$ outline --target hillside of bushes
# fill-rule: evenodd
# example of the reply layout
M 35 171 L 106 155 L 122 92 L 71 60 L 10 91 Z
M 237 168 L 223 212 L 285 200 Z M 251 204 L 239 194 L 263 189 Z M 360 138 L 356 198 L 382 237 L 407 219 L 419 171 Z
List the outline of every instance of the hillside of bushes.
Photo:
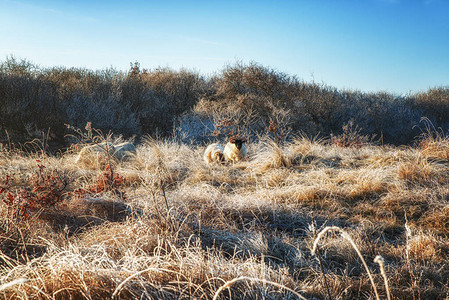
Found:
M 60 67 L 44 68 L 25 60 L 9 57 L 0 64 L 0 143 L 20 144 L 33 139 L 43 140 L 53 150 L 67 147 L 70 142 L 68 124 L 76 128 L 83 128 L 89 122 L 104 133 L 113 132 L 126 138 L 133 137 L 139 138 L 146 135 L 162 137 L 175 134 L 185 142 L 201 143 L 223 133 L 223 123 L 233 132 L 252 138 L 270 131 L 280 139 L 287 139 L 298 135 L 327 137 L 340 134 L 348 124 L 353 124 L 361 135 L 365 135 L 386 144 L 411 144 L 422 131 L 422 118 L 427 118 L 434 127 L 446 131 L 449 127 L 449 87 L 436 87 L 424 92 L 400 96 L 384 92 L 372 93 L 350 90 L 341 90 L 322 84 L 304 81 L 293 76 L 256 63 L 237 63 L 226 66 L 214 75 L 207 77 L 193 71 L 185 70 L 177 71 L 165 68 L 145 69 L 138 62 L 131 64 L 128 73 L 112 69 L 96 70 Z

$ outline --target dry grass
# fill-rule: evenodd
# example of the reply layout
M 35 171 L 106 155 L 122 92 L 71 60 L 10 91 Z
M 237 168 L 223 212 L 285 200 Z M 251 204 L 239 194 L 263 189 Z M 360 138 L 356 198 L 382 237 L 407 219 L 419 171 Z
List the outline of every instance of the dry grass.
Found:
M 268 140 L 249 144 L 250 160 L 236 164 L 209 166 L 202 161 L 203 147 L 167 141 L 149 139 L 138 146 L 136 156 L 128 161 L 116 163 L 112 170 L 125 180 L 113 188 L 75 194 L 78 189 L 87 190 L 98 182 L 105 170 L 101 166 L 85 168 L 74 163 L 76 157 L 69 153 L 56 157 L 30 155 L 3 149 L 0 154 L 0 186 L 11 192 L 29 186 L 27 179 L 36 169 L 37 163 L 66 174 L 69 182 L 62 201 L 31 213 L 29 218 L 11 217 L 9 206 L 2 202 L 0 208 L 0 296 L 6 299 L 108 299 L 186 299 L 190 298 L 215 299 L 328 299 L 327 285 L 332 299 L 374 299 L 376 291 L 381 299 L 443 299 L 448 295 L 449 224 L 447 200 L 449 196 L 448 165 L 441 155 L 438 160 L 424 148 L 401 148 L 364 145 L 357 147 L 343 147 L 323 141 L 298 138 L 282 145 Z M 329 225 L 350 239 L 349 244 L 334 234 L 321 235 L 319 241 L 324 278 L 318 260 L 312 254 L 317 232 Z M 13 178 L 13 184 L 3 185 L 6 174 Z M 448 145 L 441 140 L 438 146 L 442 149 Z M 366 262 L 365 268 L 359 256 Z
M 442 129 L 436 130 L 430 120 L 426 118 L 422 120 L 425 124 L 425 131 L 421 135 L 420 139 L 419 146 L 424 157 L 439 160 L 443 160 L 447 161 L 449 158 L 449 137 Z

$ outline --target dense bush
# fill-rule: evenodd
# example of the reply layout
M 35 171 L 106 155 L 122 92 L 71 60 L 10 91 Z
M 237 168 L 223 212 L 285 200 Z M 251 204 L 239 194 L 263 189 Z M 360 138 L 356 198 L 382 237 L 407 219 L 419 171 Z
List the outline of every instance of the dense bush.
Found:
M 427 92 L 418 93 L 410 97 L 411 102 L 415 108 L 422 110 L 425 115 L 434 122 L 443 127 L 448 127 L 449 117 L 449 86 L 445 87 L 441 87 L 429 89 Z
M 23 142 L 42 137 L 42 132 L 50 131 L 49 139 L 58 147 L 64 146 L 67 124 L 82 128 L 87 122 L 91 122 L 94 127 L 106 133 L 110 131 L 128 137 L 135 135 L 152 134 L 166 135 L 172 132 L 174 122 L 178 116 L 190 109 L 200 96 L 204 81 L 198 74 L 182 70 L 178 72 L 167 69 L 157 69 L 152 71 L 140 70 L 138 63 L 132 64 L 129 72 L 125 73 L 110 69 L 95 72 L 87 69 L 58 67 L 45 69 L 37 67 L 26 61 L 19 61 L 9 57 L 0 67 L 0 132 L 3 142 L 8 137 L 15 142 Z
M 338 90 L 325 84 L 307 83 L 281 72 L 252 63 L 246 65 L 238 63 L 224 69 L 222 73 L 212 80 L 216 93 L 206 99 L 200 101 L 195 113 L 199 113 L 204 117 L 209 115 L 211 120 L 228 119 L 242 120 L 242 115 L 254 114 L 255 118 L 245 124 L 250 127 L 243 130 L 250 133 L 265 131 L 269 128 L 269 124 L 276 123 L 278 127 L 289 133 L 301 132 L 311 136 L 320 135 L 325 136 L 342 134 L 344 126 L 350 122 L 357 124 L 363 135 L 376 136 L 385 143 L 400 144 L 411 143 L 420 132 L 418 126 L 422 117 L 429 117 L 436 125 L 447 129 L 448 114 L 442 114 L 438 106 L 442 101 L 432 102 L 433 94 L 429 90 L 427 106 L 426 110 L 421 105 L 417 105 L 414 96 L 397 96 L 383 92 L 373 93 L 365 93 L 357 91 Z M 440 115 L 440 119 L 433 117 Z
M 270 124 L 289 136 L 300 132 L 311 136 L 320 135 L 325 136 L 341 134 L 345 125 L 351 122 L 357 125 L 363 135 L 382 137 L 383 142 L 397 144 L 411 143 L 420 132 L 418 126 L 422 117 L 427 117 L 435 127 L 442 127 L 445 132 L 449 127 L 449 87 L 432 88 L 425 92 L 404 96 L 398 96 L 383 92 L 367 93 L 337 89 L 324 84 L 308 83 L 274 69 L 254 63 L 228 65 L 219 73 L 207 79 L 195 72 L 184 70 L 176 71 L 165 68 L 150 70 L 142 69 L 138 63 L 131 64 L 129 72 L 121 72 L 111 69 L 95 71 L 79 68 L 66 68 L 62 67 L 42 68 L 27 61 L 10 57 L 0 64 L 0 140 L 4 142 L 9 138 L 11 142 L 23 142 L 35 138 L 42 138 L 42 133 L 46 132 L 50 143 L 57 147 L 64 147 L 67 123 L 82 128 L 87 122 L 106 133 L 110 131 L 127 137 L 147 134 L 164 136 L 173 133 L 175 129 L 184 137 L 191 140 L 202 141 L 212 138 L 213 127 L 221 120 L 230 121 L 239 133 L 252 136 L 267 132 Z

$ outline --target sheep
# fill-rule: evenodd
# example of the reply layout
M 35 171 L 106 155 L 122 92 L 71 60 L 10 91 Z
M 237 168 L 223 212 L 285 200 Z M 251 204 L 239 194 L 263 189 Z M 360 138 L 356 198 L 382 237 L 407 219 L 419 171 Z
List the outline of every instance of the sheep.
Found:
M 219 144 L 215 143 L 210 145 L 206 148 L 206 149 L 203 156 L 205 162 L 209 164 L 215 162 L 221 163 L 225 161 L 224 160 L 223 154 L 224 148 Z
M 246 139 L 242 138 L 231 137 L 229 141 L 226 145 L 223 152 L 224 157 L 226 161 L 233 162 L 237 162 L 246 159 L 247 153 L 247 148 L 244 144 L 246 141 Z
M 118 144 L 114 146 L 115 149 L 114 154 L 113 152 L 115 158 L 119 160 L 126 160 L 132 157 L 136 152 L 136 148 L 133 143 L 127 142 L 123 142 L 125 143 Z
M 91 145 L 86 146 L 81 149 L 74 163 L 87 166 L 94 165 L 99 162 L 104 162 L 108 161 L 108 158 L 112 158 L 115 151 L 115 147 L 111 143 L 107 142 L 102 142 L 102 143 Z

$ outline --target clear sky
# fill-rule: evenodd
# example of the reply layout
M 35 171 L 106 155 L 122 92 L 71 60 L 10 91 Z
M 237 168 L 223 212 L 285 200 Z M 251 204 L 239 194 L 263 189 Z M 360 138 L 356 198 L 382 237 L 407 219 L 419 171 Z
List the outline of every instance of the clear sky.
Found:
M 179 1 L 165 0 L 155 1 L 35 0 L 0 0 L 0 60 L 4 61 L 9 54 L 21 59 L 26 59 L 41 66 L 85 67 L 91 69 L 103 69 L 111 66 L 119 70 L 127 70 L 131 62 L 138 61 L 143 68 L 169 67 L 176 70 L 183 67 L 206 75 L 218 72 L 227 64 L 253 61 L 308 81 L 320 82 L 342 89 L 355 89 L 363 91 L 386 91 L 398 94 L 426 90 L 430 87 L 449 86 L 449 0 L 303 0 L 213 1 Z

